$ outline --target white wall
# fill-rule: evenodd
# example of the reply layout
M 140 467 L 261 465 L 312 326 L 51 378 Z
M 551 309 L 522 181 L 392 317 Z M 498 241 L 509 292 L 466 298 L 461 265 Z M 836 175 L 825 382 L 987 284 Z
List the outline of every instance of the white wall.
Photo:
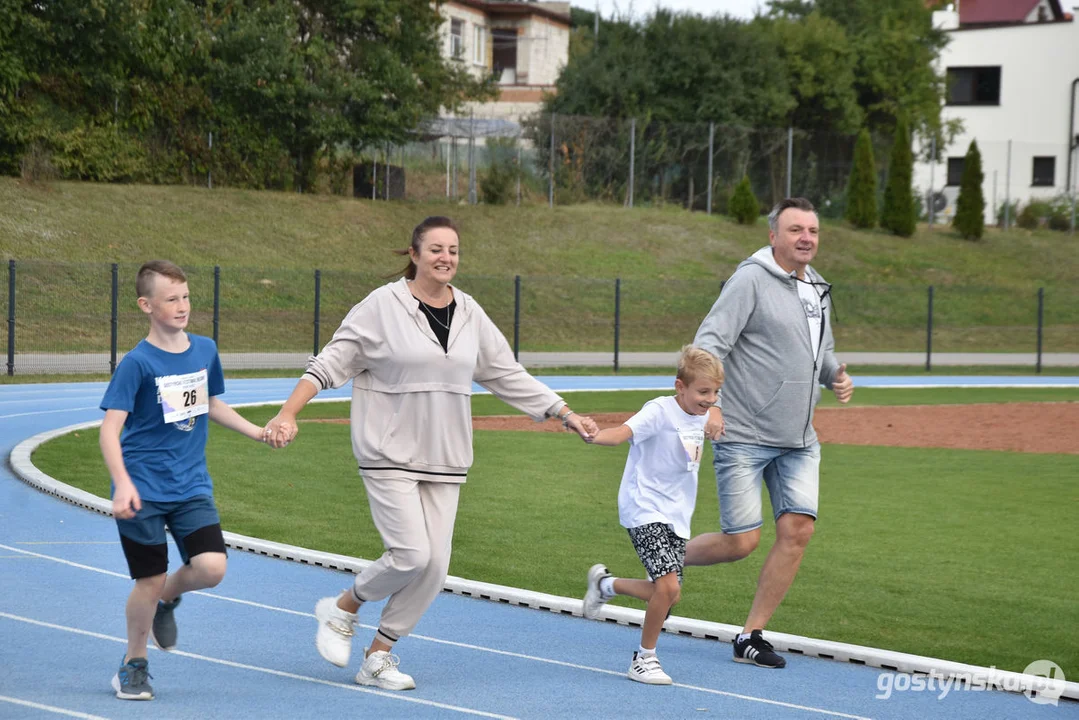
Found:
M 947 158 L 964 155 L 972 139 L 976 139 L 981 152 L 985 177 L 983 190 L 987 203 L 986 222 L 995 222 L 996 214 L 992 206 L 994 171 L 996 175 L 996 202 L 1001 207 L 1006 194 L 1024 204 L 1032 198 L 1052 197 L 1071 190 L 1065 187 L 1068 158 L 1068 126 L 1071 82 L 1079 77 L 1079 21 L 964 30 L 959 29 L 948 32 L 951 41 L 942 54 L 939 69 L 943 75 L 948 67 L 979 66 L 1001 66 L 1000 104 L 995 106 L 945 106 L 942 114 L 945 119 L 959 118 L 965 129 L 946 150 L 940 153 L 941 163 L 935 167 L 934 189 L 943 189 L 947 173 Z M 1032 187 L 1033 159 L 1036 155 L 1056 157 L 1054 185 L 1050 187 Z M 930 169 L 926 163 L 915 167 L 914 184 L 923 194 L 930 186 Z M 946 27 L 955 22 L 954 13 L 934 13 L 934 21 Z M 1079 161 L 1073 159 L 1072 184 L 1079 173 Z M 1011 173 L 1007 175 L 1009 139 L 1011 142 Z M 1079 107 L 1075 107 L 1076 125 L 1079 132 Z
M 439 6 L 439 11 L 444 20 L 440 30 L 442 41 L 442 55 L 447 58 L 452 58 L 451 47 L 451 19 L 457 19 L 463 22 L 462 36 L 465 50 L 459 61 L 467 68 L 474 77 L 481 78 L 486 76 L 491 42 L 488 17 L 482 11 L 466 6 L 446 3 Z M 482 28 L 485 38 L 481 63 L 474 60 L 475 30 L 477 26 Z

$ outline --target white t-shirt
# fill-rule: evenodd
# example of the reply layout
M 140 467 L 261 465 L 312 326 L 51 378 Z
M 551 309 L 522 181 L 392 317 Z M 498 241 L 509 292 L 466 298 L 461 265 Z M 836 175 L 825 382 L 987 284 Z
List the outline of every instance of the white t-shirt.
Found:
M 819 351 L 822 317 L 822 313 L 820 297 L 815 286 L 804 282 L 796 282 L 799 295 L 806 317 L 809 329 L 812 351 L 815 359 Z
M 618 496 L 619 517 L 622 527 L 630 528 L 652 523 L 670 524 L 679 537 L 690 539 L 690 522 L 695 506 L 700 459 L 703 453 L 704 427 L 708 416 L 687 414 L 678 404 L 675 396 L 665 396 L 651 400 L 625 423 L 634 432 Z

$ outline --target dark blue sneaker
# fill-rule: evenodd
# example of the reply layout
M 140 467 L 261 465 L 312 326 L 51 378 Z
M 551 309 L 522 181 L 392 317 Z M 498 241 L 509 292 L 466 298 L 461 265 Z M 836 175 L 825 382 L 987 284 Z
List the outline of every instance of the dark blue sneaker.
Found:
M 112 680 L 112 686 L 116 693 L 117 698 L 127 700 L 150 700 L 154 698 L 153 690 L 147 679 L 153 677 L 148 674 L 148 663 L 146 658 L 132 658 L 125 664 L 121 666 Z
M 741 641 L 735 638 L 733 650 L 734 660 L 741 663 L 754 664 L 760 667 L 777 669 L 785 667 L 785 659 L 776 653 L 773 646 L 762 637 L 762 630 L 757 629 L 752 631 L 750 637 Z
M 181 603 L 181 595 L 174 600 L 167 603 L 159 601 L 152 624 L 150 636 L 155 646 L 164 651 L 170 651 L 176 648 L 177 640 L 177 627 L 173 611 Z

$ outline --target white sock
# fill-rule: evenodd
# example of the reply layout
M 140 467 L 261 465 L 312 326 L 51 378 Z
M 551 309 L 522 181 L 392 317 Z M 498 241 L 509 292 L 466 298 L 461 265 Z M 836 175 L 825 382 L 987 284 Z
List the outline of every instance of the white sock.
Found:
M 646 648 L 642 646 L 639 646 L 638 653 L 638 657 L 644 657 L 650 655 L 655 655 L 656 653 L 655 648 L 650 649 Z
M 740 633 L 737 638 L 737 642 L 743 642 L 747 640 L 751 637 L 751 633 Z
M 613 577 L 606 577 L 601 580 L 599 584 L 601 595 L 604 599 L 608 599 L 617 595 L 617 593 L 614 588 L 614 581 L 617 579 Z

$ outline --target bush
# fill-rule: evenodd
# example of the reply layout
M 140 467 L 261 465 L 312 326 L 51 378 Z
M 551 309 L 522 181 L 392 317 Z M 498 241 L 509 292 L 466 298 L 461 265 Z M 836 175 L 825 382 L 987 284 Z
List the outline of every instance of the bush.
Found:
M 1043 227 L 1059 231 L 1068 231 L 1071 227 L 1071 198 L 1064 193 L 1048 200 L 1032 200 L 1023 207 L 1016 218 L 1016 224 L 1025 229 L 1031 230 Z
M 755 223 L 760 214 L 760 204 L 753 192 L 748 176 L 744 176 L 741 182 L 737 185 L 729 202 L 729 215 L 740 224 L 751 225 Z
M 480 189 L 484 204 L 503 205 L 509 202 L 510 198 L 515 196 L 517 172 L 515 168 L 504 163 L 496 163 L 491 165 L 487 172 L 480 180 Z
M 1015 225 L 1018 217 L 1020 204 L 1018 200 L 1015 200 L 1010 203 L 1010 208 L 1008 211 L 1008 221 L 1010 226 Z M 1005 220 L 1005 210 L 1009 207 L 1009 203 L 1002 203 L 997 211 L 996 218 L 997 227 L 1003 228 Z
M 966 155 L 957 203 L 956 215 L 953 220 L 953 225 L 965 239 L 980 239 L 984 232 L 984 221 L 985 203 L 982 188 L 984 177 L 982 170 L 980 153 L 976 141 L 972 141 Z
M 884 198 L 881 226 L 896 235 L 903 237 L 911 237 L 915 232 L 918 210 L 912 188 L 913 160 L 909 135 L 905 121 L 900 120 L 897 126 L 891 157 L 890 168 Z
M 876 169 L 869 130 L 864 129 L 859 133 L 856 143 L 852 170 L 848 181 L 846 218 L 854 227 L 866 229 L 875 227 L 878 219 Z

